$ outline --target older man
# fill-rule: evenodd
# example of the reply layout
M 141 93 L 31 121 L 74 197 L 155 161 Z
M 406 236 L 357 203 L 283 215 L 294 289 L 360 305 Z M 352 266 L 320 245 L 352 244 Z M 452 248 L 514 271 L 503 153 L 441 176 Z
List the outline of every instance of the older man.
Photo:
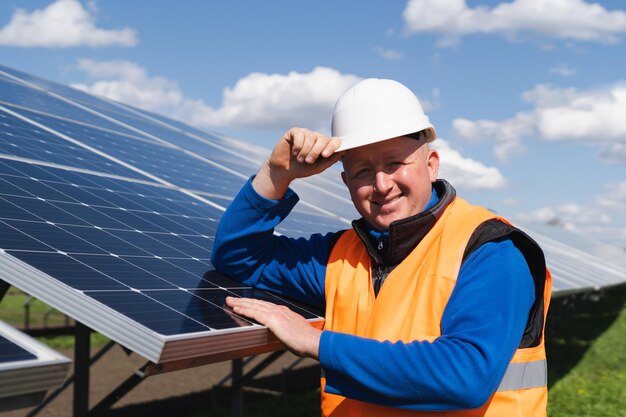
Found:
M 438 180 L 439 154 L 428 145 L 436 135 L 416 96 L 406 87 L 392 80 L 366 79 L 340 96 L 333 113 L 333 137 L 296 127 L 283 136 L 257 174 L 242 189 L 220 221 L 212 259 L 216 269 L 247 284 L 288 295 L 326 310 L 324 331 L 316 330 L 292 310 L 263 301 L 243 298 L 227 298 L 235 313 L 255 319 L 266 326 L 294 353 L 319 360 L 325 375 L 322 379 L 322 415 L 331 416 L 457 415 L 462 416 L 545 416 L 547 396 L 543 331 L 552 282 L 541 251 L 533 240 L 501 218 L 456 196 L 454 188 L 444 180 Z M 361 218 L 353 222 L 353 228 L 299 240 L 273 234 L 274 227 L 288 215 L 298 198 L 288 186 L 295 180 L 322 172 L 341 159 L 344 170 L 341 177 Z

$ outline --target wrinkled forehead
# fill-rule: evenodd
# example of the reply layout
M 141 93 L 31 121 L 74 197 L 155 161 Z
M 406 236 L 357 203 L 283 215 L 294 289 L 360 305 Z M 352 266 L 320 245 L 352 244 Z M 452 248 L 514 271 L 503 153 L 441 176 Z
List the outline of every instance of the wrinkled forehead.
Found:
M 418 154 L 422 152 L 427 152 L 428 148 L 428 144 L 424 138 L 417 138 L 403 136 L 347 150 L 341 159 L 344 169 L 348 169 L 353 165 L 372 162 L 384 162 L 390 160 L 404 160 L 414 154 Z

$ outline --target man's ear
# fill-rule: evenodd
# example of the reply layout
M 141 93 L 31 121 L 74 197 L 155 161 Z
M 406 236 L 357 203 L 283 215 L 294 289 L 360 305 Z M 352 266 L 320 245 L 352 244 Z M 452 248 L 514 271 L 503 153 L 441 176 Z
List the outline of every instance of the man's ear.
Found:
M 437 151 L 433 149 L 429 149 L 427 159 L 427 164 L 430 178 L 431 182 L 435 182 L 437 178 L 438 174 L 439 164 L 439 155 Z
M 341 173 L 341 177 L 344 184 L 347 186 L 346 177 L 346 173 L 342 171 Z

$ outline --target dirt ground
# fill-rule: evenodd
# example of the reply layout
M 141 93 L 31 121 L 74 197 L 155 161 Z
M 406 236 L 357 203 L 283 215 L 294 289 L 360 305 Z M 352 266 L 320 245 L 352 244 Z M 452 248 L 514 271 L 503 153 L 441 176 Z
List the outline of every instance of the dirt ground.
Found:
M 228 361 L 150 376 L 114 404 L 104 415 L 119 417 L 137 417 L 184 416 L 188 413 L 211 404 L 230 405 L 229 380 L 221 388 L 216 385 L 230 374 L 233 365 Z M 257 376 L 244 390 L 244 408 L 246 397 L 260 393 L 279 395 L 286 390 L 293 392 L 300 385 L 310 387 L 318 383 L 319 367 L 315 361 L 299 358 L 287 352 Z M 146 363 L 145 359 L 135 354 L 128 355 L 121 347 L 115 346 L 91 367 L 90 380 L 89 407 L 92 408 L 129 377 L 139 368 Z M 73 413 L 73 386 L 70 386 L 36 415 L 43 417 L 71 417 Z M 28 408 L 0 413 L 0 417 L 24 417 L 32 410 Z M 254 358 L 244 367 L 244 374 L 269 355 L 265 354 Z M 72 359 L 73 351 L 59 351 Z M 74 372 L 71 368 L 67 376 Z M 93 355 L 97 349 L 91 349 Z

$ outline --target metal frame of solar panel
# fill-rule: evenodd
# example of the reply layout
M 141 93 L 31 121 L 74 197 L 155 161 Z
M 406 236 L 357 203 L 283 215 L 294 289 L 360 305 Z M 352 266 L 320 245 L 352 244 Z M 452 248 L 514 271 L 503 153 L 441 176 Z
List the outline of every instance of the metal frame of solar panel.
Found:
M 223 306 L 225 295 L 244 295 L 269 299 L 299 311 L 319 329 L 324 320 L 308 307 L 269 293 L 245 287 L 213 271 L 209 261 L 214 233 L 220 215 L 263 157 L 262 150 L 191 128 L 185 130 L 134 109 L 0 66 L 0 267 L 0 278 L 67 314 L 153 362 L 160 363 L 203 357 L 203 361 L 224 360 L 281 348 L 265 327 L 235 315 Z M 279 232 L 304 235 L 348 226 L 349 220 L 333 213 L 349 213 L 352 208 L 347 198 L 332 190 L 327 179 L 321 178 L 299 184 L 310 192 L 326 196 L 324 208 L 305 200 L 291 219 L 279 228 Z
M 70 360 L 27 335 L 0 321 L 0 412 L 33 406 L 41 402 L 48 390 L 55 388 L 62 383 L 70 367 Z

